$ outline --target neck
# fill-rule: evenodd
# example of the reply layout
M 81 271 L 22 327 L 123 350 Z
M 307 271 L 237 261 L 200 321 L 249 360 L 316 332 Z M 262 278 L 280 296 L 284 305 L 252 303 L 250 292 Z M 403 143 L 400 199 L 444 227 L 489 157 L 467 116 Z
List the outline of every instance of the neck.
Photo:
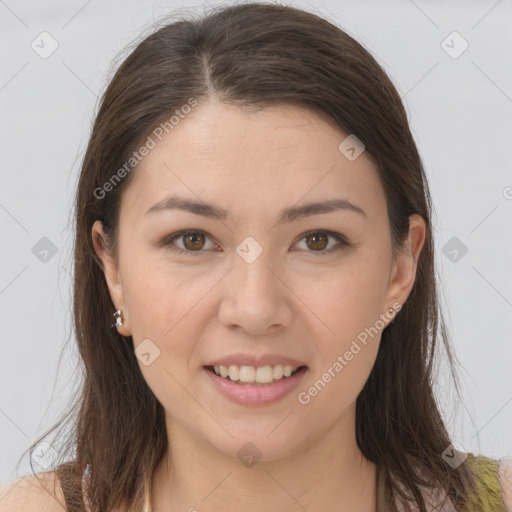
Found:
M 315 439 L 295 448 L 293 452 L 279 458 L 264 457 L 252 466 L 242 464 L 237 457 L 230 456 L 197 437 L 187 428 L 168 420 L 169 445 L 171 457 L 165 456 L 155 471 L 151 499 L 151 512 L 201 511 L 206 512 L 222 510 L 226 512 L 259 512 L 263 510 L 279 510 L 285 512 L 295 512 L 302 509 L 311 512 L 330 510 L 357 512 L 367 512 L 376 510 L 376 466 L 363 456 L 356 443 L 355 430 L 339 425 Z

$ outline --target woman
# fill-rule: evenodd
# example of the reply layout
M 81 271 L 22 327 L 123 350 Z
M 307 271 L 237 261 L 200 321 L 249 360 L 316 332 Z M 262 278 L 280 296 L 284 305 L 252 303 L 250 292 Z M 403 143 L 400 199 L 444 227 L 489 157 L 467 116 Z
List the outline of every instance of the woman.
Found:
M 457 450 L 450 439 L 433 393 L 433 359 L 440 339 L 456 374 L 436 292 L 430 198 L 422 164 L 398 93 L 375 59 L 345 32 L 311 13 L 278 5 L 248 4 L 220 9 L 203 18 L 170 23 L 142 41 L 122 64 L 103 96 L 82 167 L 77 193 L 74 300 L 76 337 L 84 368 L 82 392 L 68 418 L 72 428 L 55 469 L 16 484 L 4 499 L 8 510 L 21 510 L 19 503 L 47 510 L 94 511 L 340 510 L 511 511 L 511 476 L 498 461 Z

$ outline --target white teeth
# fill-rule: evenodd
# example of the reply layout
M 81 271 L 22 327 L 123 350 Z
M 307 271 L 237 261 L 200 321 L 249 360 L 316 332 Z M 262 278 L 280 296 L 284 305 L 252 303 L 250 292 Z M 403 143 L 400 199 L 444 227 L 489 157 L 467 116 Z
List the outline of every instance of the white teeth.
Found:
M 273 368 L 270 366 L 266 366 L 264 367 L 258 367 L 256 370 L 255 381 L 259 383 L 269 383 L 273 381 Z
M 228 378 L 233 381 L 239 381 L 245 383 L 257 383 L 266 384 L 276 380 L 280 380 L 284 377 L 289 377 L 299 368 L 294 366 L 278 364 L 274 366 L 267 365 L 262 367 L 229 365 L 229 367 L 221 365 L 213 367 L 215 374 L 224 378 Z
M 256 370 L 254 367 L 248 366 L 241 366 L 238 373 L 239 379 L 242 382 L 255 382 L 256 378 Z
M 228 369 L 228 373 L 230 380 L 234 381 L 238 381 L 239 379 L 239 367 L 234 365 L 230 365 Z
M 276 365 L 273 369 L 273 378 L 277 380 L 281 379 L 283 377 L 284 373 L 284 369 L 283 365 Z

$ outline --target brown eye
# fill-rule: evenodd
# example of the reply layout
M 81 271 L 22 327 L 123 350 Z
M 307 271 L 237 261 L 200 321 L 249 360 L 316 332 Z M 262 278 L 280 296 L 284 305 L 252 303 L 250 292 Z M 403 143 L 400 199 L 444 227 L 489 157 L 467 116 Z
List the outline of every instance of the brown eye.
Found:
M 328 243 L 328 237 L 323 233 L 314 233 L 305 237 L 308 247 L 314 250 L 324 250 Z
M 165 238 L 161 243 L 161 245 L 166 247 L 171 251 L 176 253 L 192 255 L 200 255 L 206 251 L 207 249 L 216 250 L 216 246 L 208 235 L 198 230 L 184 230 L 172 234 Z
M 313 231 L 310 231 L 303 234 L 297 245 L 303 244 L 303 247 L 298 247 L 310 253 L 316 253 L 317 256 L 330 254 L 341 249 L 351 247 L 350 243 L 344 235 L 328 230 L 317 230 Z M 338 242 L 333 244 L 332 242 Z
M 183 239 L 185 248 L 189 250 L 199 250 L 203 248 L 204 244 L 204 235 L 200 233 L 193 233 L 189 234 L 183 235 Z

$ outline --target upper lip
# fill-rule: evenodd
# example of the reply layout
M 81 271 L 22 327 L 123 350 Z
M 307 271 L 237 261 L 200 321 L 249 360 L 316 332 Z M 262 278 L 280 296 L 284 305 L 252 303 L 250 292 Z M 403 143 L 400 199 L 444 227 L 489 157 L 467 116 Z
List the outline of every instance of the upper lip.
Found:
M 305 366 L 306 363 L 283 356 L 275 354 L 269 354 L 257 356 L 246 354 L 232 354 L 234 355 L 227 356 L 211 361 L 205 366 L 228 366 L 232 365 L 241 366 L 252 366 L 257 367 L 281 365 L 287 365 L 297 367 Z

